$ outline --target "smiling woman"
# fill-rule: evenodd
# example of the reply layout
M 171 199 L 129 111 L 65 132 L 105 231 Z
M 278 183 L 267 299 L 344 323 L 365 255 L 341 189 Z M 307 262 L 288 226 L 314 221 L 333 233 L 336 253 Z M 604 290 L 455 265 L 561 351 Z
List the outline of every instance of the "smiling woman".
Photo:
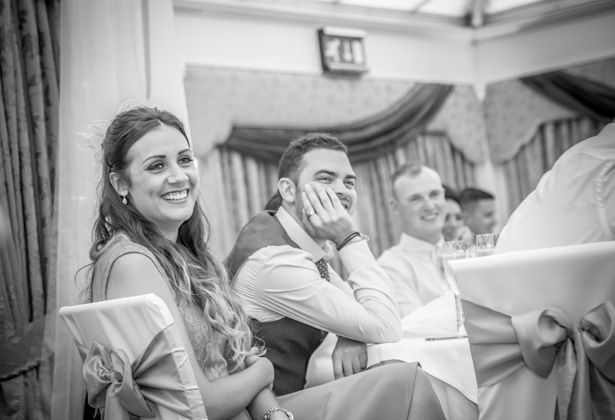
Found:
M 139 107 L 118 114 L 109 126 L 102 144 L 104 159 L 100 183 L 99 214 L 94 226 L 94 243 L 90 251 L 92 262 L 89 273 L 88 301 L 97 301 L 153 293 L 163 299 L 173 317 L 188 351 L 188 355 L 210 419 L 229 418 L 240 414 L 248 407 L 256 417 L 260 417 L 276 403 L 272 402 L 264 408 L 249 405 L 265 391 L 274 378 L 270 362 L 258 356 L 259 349 L 251 349 L 251 335 L 243 312 L 229 288 L 224 270 L 209 252 L 207 240 L 208 223 L 197 198 L 199 176 L 194 156 L 183 125 L 173 114 L 155 108 Z
M 128 151 L 128 166 L 124 172 L 110 172 L 110 179 L 116 192 L 123 197 L 127 197 L 127 205 L 133 205 L 145 218 L 154 223 L 164 236 L 170 240 L 176 240 L 179 227 L 193 214 L 198 188 L 198 173 L 193 154 L 187 139 L 176 129 L 165 125 L 161 125 L 146 134 Z

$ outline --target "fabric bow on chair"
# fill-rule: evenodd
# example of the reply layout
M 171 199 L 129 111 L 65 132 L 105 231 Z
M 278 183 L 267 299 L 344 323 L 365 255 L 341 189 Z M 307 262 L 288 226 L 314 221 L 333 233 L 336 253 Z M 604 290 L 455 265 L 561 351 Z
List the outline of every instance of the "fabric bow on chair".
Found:
M 120 349 L 112 349 L 109 353 L 100 343 L 94 343 L 85 359 L 83 373 L 88 394 L 88 403 L 93 407 L 103 410 L 104 415 L 109 419 L 128 420 L 131 414 L 141 417 L 150 418 L 156 417 L 150 409 L 138 385 L 134 382 L 131 365 L 125 352 Z
M 557 405 L 556 417 L 563 420 L 615 419 L 615 308 L 612 302 L 608 301 L 591 310 L 574 327 L 564 312 L 556 308 L 548 308 L 511 317 L 507 315 L 464 300 L 465 324 L 468 333 L 479 388 L 496 384 L 524 367 L 543 378 L 548 377 L 554 367 L 557 381 Z
M 118 348 L 106 349 L 99 342 L 94 342 L 89 350 L 81 345 L 77 346 L 84 361 L 83 373 L 88 393 L 88 402 L 93 408 L 104 409 L 104 418 L 116 420 L 130 420 L 130 415 L 147 418 L 155 418 L 155 413 L 148 401 L 190 419 L 207 419 L 198 387 L 188 388 L 183 384 L 190 383 L 182 378 L 191 367 L 185 351 L 178 351 L 170 343 L 165 334 L 169 330 L 163 330 L 151 341 L 142 354 L 138 355 L 132 363 L 124 350 Z M 182 360 L 174 360 L 180 356 Z

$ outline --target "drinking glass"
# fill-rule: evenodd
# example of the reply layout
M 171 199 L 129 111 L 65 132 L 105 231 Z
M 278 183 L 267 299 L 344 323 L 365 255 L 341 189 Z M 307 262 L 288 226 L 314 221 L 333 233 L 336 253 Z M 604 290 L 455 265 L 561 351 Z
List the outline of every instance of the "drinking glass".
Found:
M 480 257 L 481 256 L 487 256 L 492 254 L 498 240 L 499 234 L 495 233 L 489 233 L 487 234 L 482 234 L 476 235 L 476 256 Z
M 466 336 L 467 334 L 464 324 L 464 317 L 459 294 L 459 290 L 452 271 L 447 261 L 468 258 L 468 246 L 467 242 L 461 241 L 448 241 L 443 243 L 436 248 L 436 262 L 439 268 L 442 278 L 446 280 L 450 289 L 454 292 L 456 310 L 457 324 L 457 334 L 460 336 Z
M 451 290 L 457 290 L 457 286 L 453 275 L 448 264 L 448 261 L 458 259 L 464 259 L 468 257 L 468 244 L 463 241 L 447 241 L 440 244 L 436 249 L 436 261 L 442 277 L 446 280 Z

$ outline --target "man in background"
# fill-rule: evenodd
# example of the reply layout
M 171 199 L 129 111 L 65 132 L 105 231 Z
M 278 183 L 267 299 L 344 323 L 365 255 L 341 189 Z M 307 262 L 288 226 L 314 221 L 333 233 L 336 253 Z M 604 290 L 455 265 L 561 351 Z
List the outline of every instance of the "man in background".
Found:
M 385 251 L 378 259 L 378 263 L 391 278 L 404 327 L 404 334 L 409 334 L 410 342 L 403 338 L 398 345 L 387 345 L 388 351 L 401 361 L 413 353 L 415 334 L 414 326 L 423 334 L 442 334 L 443 319 L 450 326 L 456 325 L 456 312 L 453 298 L 447 301 L 445 295 L 451 292 L 450 285 L 441 273 L 436 261 L 436 249 L 442 242 L 442 232 L 445 215 L 445 193 L 439 174 L 431 168 L 415 162 L 409 162 L 398 168 L 391 177 L 392 192 L 393 196 L 391 202 L 398 219 L 401 235 L 399 243 Z M 478 408 L 458 390 L 462 389 L 457 381 L 445 382 L 430 376 L 433 387 L 442 402 L 447 418 L 469 420 L 478 418 Z M 426 365 L 445 366 L 455 376 L 464 370 L 457 371 L 455 363 L 465 367 L 471 362 L 468 350 L 466 359 L 458 359 L 454 356 L 445 352 L 423 353 L 419 360 Z M 421 320 L 418 325 L 416 319 L 413 314 Z M 457 362 L 451 362 L 453 356 Z
M 464 223 L 470 230 L 472 234 L 472 243 L 474 243 L 476 235 L 482 234 L 493 233 L 497 224 L 496 214 L 495 199 L 494 195 L 486 191 L 477 188 L 469 187 L 462 190 L 459 195 L 460 202 L 464 217 Z
M 424 305 L 441 296 L 450 290 L 448 284 L 440 274 L 435 258 L 436 246 L 442 239 L 442 230 L 444 223 L 444 210 L 445 202 L 444 191 L 439 174 L 432 169 L 415 162 L 409 162 L 397 169 L 391 178 L 393 196 L 391 203 L 398 218 L 402 233 L 399 243 L 385 251 L 378 259 L 378 263 L 391 279 L 402 318 Z

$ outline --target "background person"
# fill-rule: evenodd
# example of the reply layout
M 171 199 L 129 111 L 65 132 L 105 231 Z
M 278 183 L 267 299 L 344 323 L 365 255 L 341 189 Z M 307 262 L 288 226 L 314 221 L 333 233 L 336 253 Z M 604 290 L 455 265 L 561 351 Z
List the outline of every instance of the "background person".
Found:
M 397 216 L 402 233 L 398 244 L 384 251 L 378 259 L 378 263 L 391 279 L 400 314 L 402 318 L 426 304 L 450 291 L 450 287 L 441 274 L 436 264 L 436 246 L 442 242 L 442 232 L 444 224 L 444 210 L 445 204 L 444 191 L 439 174 L 432 169 L 415 162 L 409 162 L 397 169 L 391 177 L 393 196 L 391 203 Z
M 494 253 L 499 253 L 615 240 L 615 121 L 606 125 L 599 134 L 575 145 L 562 154 L 554 164 L 551 170 L 544 174 L 536 188 L 518 207 L 512 214 L 500 235 Z
M 464 223 L 470 230 L 472 234 L 472 243 L 475 243 L 475 236 L 481 234 L 493 233 L 497 224 L 495 201 L 495 196 L 487 191 L 472 187 L 469 187 L 462 190 L 459 194 L 460 202 L 464 217 Z
M 451 330 L 457 323 L 456 305 L 451 296 L 444 296 L 451 293 L 451 287 L 442 274 L 436 260 L 436 248 L 443 243 L 442 230 L 444 224 L 445 194 L 439 174 L 435 171 L 417 162 L 408 162 L 397 169 L 391 177 L 393 197 L 391 201 L 397 215 L 402 234 L 398 244 L 385 251 L 378 259 L 379 264 L 391 278 L 402 318 L 405 336 L 399 343 L 386 345 L 389 357 L 405 360 L 419 360 L 426 366 L 444 368 L 454 379 L 443 380 L 442 375 L 428 376 L 441 402 L 448 419 L 478 419 L 477 406 L 460 392 L 459 377 L 467 377 L 468 372 L 464 368 L 472 365 L 468 347 L 467 357 L 459 357 L 459 347 L 468 343 L 454 343 L 456 350 L 439 347 L 439 351 L 429 351 L 422 345 L 416 345 L 417 333 L 420 337 L 439 335 L 446 331 L 445 335 L 454 334 L 457 329 Z M 426 370 L 429 374 L 435 371 Z
M 461 240 L 469 242 L 472 238 L 472 234 L 464 222 L 463 214 L 460 203 L 458 194 L 450 187 L 443 184 L 445 198 L 444 211 L 445 217 L 442 232 L 445 241 L 454 241 Z

